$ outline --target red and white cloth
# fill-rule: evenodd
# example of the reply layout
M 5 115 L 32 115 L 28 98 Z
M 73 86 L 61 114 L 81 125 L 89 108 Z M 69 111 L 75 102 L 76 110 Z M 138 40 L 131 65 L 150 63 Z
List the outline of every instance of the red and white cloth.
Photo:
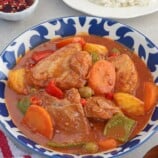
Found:
M 0 127 L 0 158 L 41 158 L 40 156 L 34 153 L 30 153 L 29 151 L 25 151 L 21 149 L 22 148 L 16 146 L 7 136 L 1 126 Z

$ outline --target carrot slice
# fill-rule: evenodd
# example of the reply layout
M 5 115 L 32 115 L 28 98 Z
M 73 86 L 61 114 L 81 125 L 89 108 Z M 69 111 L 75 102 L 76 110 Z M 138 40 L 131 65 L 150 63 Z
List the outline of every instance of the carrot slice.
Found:
M 117 147 L 117 141 L 115 139 L 111 138 L 107 139 L 103 139 L 98 142 L 98 144 L 101 148 L 105 150 L 112 149 Z
M 28 109 L 22 121 L 25 124 L 34 132 L 37 132 L 46 137 L 50 139 L 52 138 L 53 134 L 53 126 L 51 118 L 49 114 L 43 107 L 36 105 L 31 105 Z
M 88 85 L 94 90 L 95 94 L 104 94 L 109 93 L 114 89 L 115 81 L 116 77 L 115 70 L 114 66 L 108 61 L 104 60 L 100 60 L 94 64 L 89 73 L 88 78 Z
M 158 99 L 158 88 L 154 83 L 150 82 L 145 82 L 144 85 L 144 102 L 145 106 L 144 104 L 145 110 L 146 112 L 151 110 L 152 108 L 156 103 Z
M 85 41 L 84 40 L 82 37 L 69 37 L 67 38 L 66 38 L 57 42 L 56 45 L 57 49 L 61 48 L 71 43 L 80 43 L 83 47 L 85 45 Z

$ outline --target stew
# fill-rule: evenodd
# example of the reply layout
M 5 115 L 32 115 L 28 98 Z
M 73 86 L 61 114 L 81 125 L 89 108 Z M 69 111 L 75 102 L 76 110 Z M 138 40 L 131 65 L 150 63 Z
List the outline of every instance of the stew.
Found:
M 112 149 L 126 142 L 132 138 L 144 128 L 151 116 L 157 101 L 157 88 L 153 81 L 153 77 L 143 61 L 129 49 L 113 40 L 108 38 L 104 38 L 92 35 L 81 35 L 78 36 L 56 39 L 42 44 L 27 53 L 23 58 L 19 60 L 15 67 L 9 72 L 8 81 L 8 85 L 5 91 L 6 102 L 8 110 L 16 126 L 26 135 L 31 139 L 45 147 L 62 152 L 82 154 L 90 153 L 94 153 L 107 150 Z

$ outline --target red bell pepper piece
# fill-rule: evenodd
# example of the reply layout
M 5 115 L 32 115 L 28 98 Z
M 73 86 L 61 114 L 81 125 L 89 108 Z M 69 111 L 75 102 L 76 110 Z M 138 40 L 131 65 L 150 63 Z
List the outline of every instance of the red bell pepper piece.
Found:
M 105 99 L 106 98 L 110 100 L 113 100 L 113 97 L 114 95 L 111 91 L 110 93 L 106 93 L 105 95 Z
M 41 60 L 52 54 L 54 52 L 51 50 L 43 50 L 45 51 L 41 51 L 33 53 L 32 58 L 35 62 L 39 62 Z
M 118 57 L 118 54 L 114 53 L 110 53 L 109 57 Z
M 70 38 L 66 38 L 57 42 L 56 44 L 56 48 L 58 49 L 63 47 L 71 43 L 80 43 L 82 47 L 84 46 L 86 42 L 85 41 L 82 37 L 68 37 Z
M 58 98 L 63 98 L 64 94 L 61 89 L 56 86 L 54 82 L 55 81 L 50 81 L 46 88 L 45 89 L 47 93 Z
M 38 97 L 36 96 L 32 96 L 30 99 L 31 104 L 37 105 L 41 105 L 42 104 L 42 100 Z
M 82 98 L 81 97 L 80 103 L 81 101 L 82 106 L 85 106 L 87 102 L 86 99 Z

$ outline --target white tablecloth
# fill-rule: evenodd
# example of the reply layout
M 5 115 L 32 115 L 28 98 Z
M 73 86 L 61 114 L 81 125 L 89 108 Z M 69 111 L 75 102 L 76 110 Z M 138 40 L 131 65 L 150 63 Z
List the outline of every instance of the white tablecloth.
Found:
M 44 21 L 58 17 L 69 16 L 86 15 L 86 14 L 76 11 L 70 8 L 64 4 L 62 0 L 40 0 L 40 2 L 35 12 L 29 17 L 22 21 L 15 22 L 11 22 L 2 20 L 0 20 L 0 52 L 4 49 L 9 42 L 18 35 L 30 27 L 35 25 L 43 21 Z M 123 23 L 131 26 L 138 30 L 144 34 L 151 39 L 154 43 L 158 45 L 158 12 L 153 14 L 137 18 L 123 20 L 117 19 L 119 21 Z M 125 156 L 122 156 L 122 158 L 142 158 L 144 154 L 149 149 L 153 146 L 157 144 L 158 144 L 158 133 L 155 133 L 151 138 L 138 148 L 129 153 Z M 11 150 L 13 156 L 17 158 L 23 157 L 28 158 L 32 157 L 33 158 L 39 157 L 40 156 L 35 153 L 31 153 L 20 147 L 19 145 L 12 143 L 9 138 L 7 138 L 9 146 L 10 146 Z M 0 152 L 0 157 L 2 157 L 2 152 Z M 0 138 L 0 144 L 3 143 Z M 77 4 L 80 1 L 76 1 Z M 0 129 L 2 129 L 1 126 Z

